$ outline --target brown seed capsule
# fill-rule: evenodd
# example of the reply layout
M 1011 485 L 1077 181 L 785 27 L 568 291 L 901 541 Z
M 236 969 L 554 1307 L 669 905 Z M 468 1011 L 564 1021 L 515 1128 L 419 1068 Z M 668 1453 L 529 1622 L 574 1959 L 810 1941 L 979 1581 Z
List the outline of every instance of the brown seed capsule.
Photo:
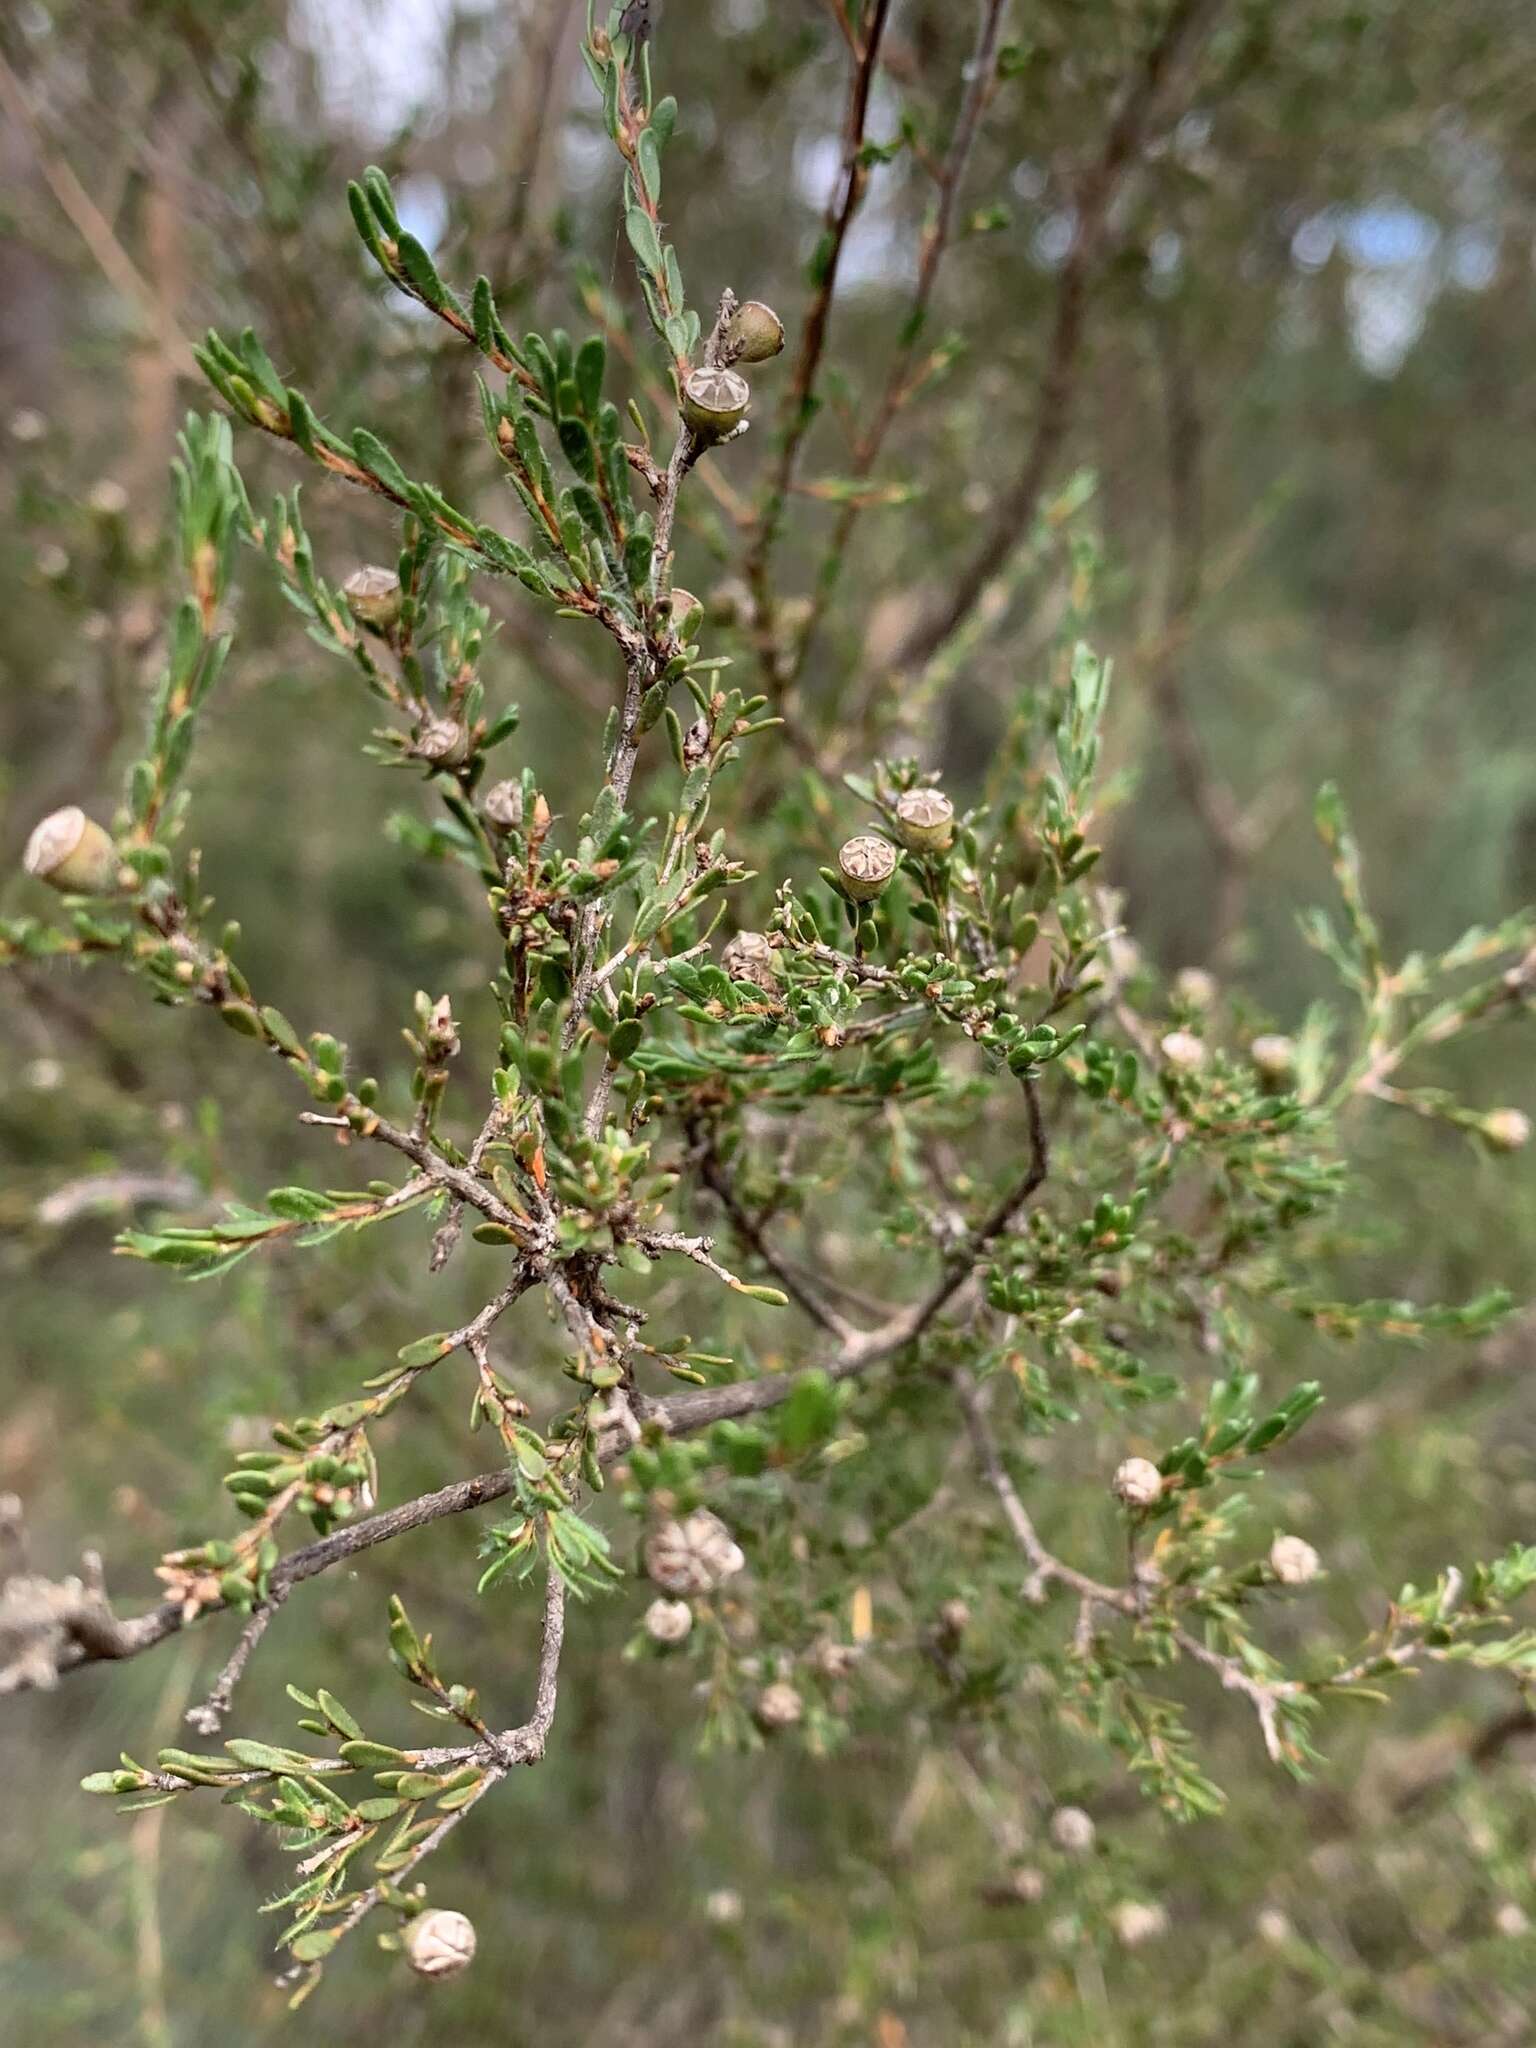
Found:
M 708 1592 L 743 1569 L 746 1559 L 724 1523 L 708 1509 L 697 1509 L 681 1521 L 668 1519 L 653 1529 L 645 1544 L 644 1559 L 647 1576 L 663 1590 L 674 1595 L 689 1596 Z
M 1096 1827 L 1091 1817 L 1081 1808 L 1068 1806 L 1056 1810 L 1052 1817 L 1049 1830 L 1052 1841 L 1057 1848 L 1069 1854 L 1084 1854 L 1092 1849 L 1096 1836 Z
M 410 1967 L 421 1976 L 436 1978 L 457 1974 L 471 1962 L 477 1949 L 474 1925 L 463 1913 L 449 1909 L 432 1909 L 409 1921 L 403 1931 L 402 1942 Z
M 1269 1553 L 1270 1567 L 1281 1584 L 1296 1586 L 1307 1584 L 1318 1575 L 1322 1562 L 1316 1549 L 1300 1537 L 1280 1533 L 1272 1542 Z
M 733 981 L 750 983 L 764 990 L 773 991 L 777 986 L 774 968 L 774 950 L 765 934 L 753 931 L 744 931 L 736 934 L 721 951 L 720 966 Z
M 691 1630 L 693 1618 L 692 1611 L 685 1601 L 659 1598 L 650 1603 L 644 1615 L 644 1627 L 647 1635 L 655 1642 L 664 1646 L 673 1646 L 685 1640 Z
M 460 724 L 449 718 L 431 719 L 418 736 L 413 750 L 419 757 L 438 767 L 450 767 L 460 765 L 467 758 L 469 750 L 468 735 Z
M 750 388 L 745 379 L 729 369 L 701 368 L 692 372 L 684 383 L 681 408 L 683 417 L 696 436 L 705 441 L 718 440 L 731 433 L 745 419 L 750 403 Z
M 945 850 L 952 842 L 954 813 L 952 802 L 940 791 L 929 787 L 905 791 L 898 799 L 895 808 L 898 835 L 907 849 L 914 852 L 937 852 Z
M 764 1731 L 774 1731 L 796 1725 L 803 1719 L 804 1706 L 801 1696 L 795 1688 L 786 1682 L 778 1681 L 766 1687 L 756 1702 L 755 1717 Z
M 510 831 L 521 825 L 523 816 L 523 794 L 520 780 L 507 779 L 494 784 L 483 800 L 483 810 L 489 821 L 501 830 Z
M 1156 1466 L 1148 1459 L 1133 1456 L 1122 1461 L 1114 1474 L 1112 1489 L 1115 1495 L 1124 1505 L 1134 1508 L 1146 1508 L 1157 1504 L 1163 1490 L 1163 1479 Z
M 873 902 L 881 896 L 894 875 L 897 863 L 896 850 L 886 840 L 863 833 L 850 839 L 839 849 L 838 872 L 845 895 L 855 903 Z
M 401 607 L 401 589 L 397 575 L 386 568 L 371 565 L 358 568 L 343 584 L 342 592 L 355 619 L 367 629 L 381 635 L 387 634 L 398 620 Z
M 34 828 L 24 852 L 25 871 L 62 892 L 87 895 L 104 895 L 117 889 L 120 864 L 110 835 L 77 806 L 68 806 L 50 814 Z
M 739 305 L 727 325 L 725 336 L 725 353 L 728 360 L 752 363 L 768 360 L 781 352 L 784 346 L 784 328 L 779 316 L 763 302 L 752 300 Z

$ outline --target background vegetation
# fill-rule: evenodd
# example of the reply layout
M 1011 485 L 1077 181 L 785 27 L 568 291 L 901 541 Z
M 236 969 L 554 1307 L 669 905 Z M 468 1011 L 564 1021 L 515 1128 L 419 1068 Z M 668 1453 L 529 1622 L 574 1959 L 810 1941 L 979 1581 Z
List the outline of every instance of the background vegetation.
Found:
M 1432 950 L 1536 896 L 1536 710 L 1532 710 L 1536 23 L 1517 5 L 1327 0 L 1201 7 L 1014 0 L 935 300 L 933 379 L 871 465 L 888 501 L 860 512 L 793 700 L 811 744 L 855 770 L 894 735 L 860 687 L 942 611 L 989 535 L 1005 532 L 1004 581 L 942 694 L 900 708 L 960 801 L 982 788 L 1017 696 L 1092 579 L 1092 632 L 1117 663 L 1105 869 L 1140 945 L 1165 968 L 1208 967 L 1254 1015 L 1292 1025 L 1331 979 L 1293 923 L 1328 887 L 1310 801 L 1325 778 L 1347 791 L 1389 951 Z M 0 1997 L 21 2043 L 335 2039 L 763 2044 L 1468 2042 L 1526 2039 L 1536 1836 L 1527 1715 L 1476 1681 L 1421 1678 L 1383 1715 L 1335 1707 L 1322 1732 L 1329 1766 L 1307 1787 L 1261 1772 L 1251 1722 L 1191 1692 L 1191 1713 L 1232 1801 L 1227 1818 L 1178 1829 L 1112 1779 L 1068 1729 L 966 1715 L 935 1685 L 825 1763 L 787 1749 L 697 1757 L 695 1703 L 664 1664 L 619 1661 L 641 1594 L 585 1609 L 552 1760 L 449 1849 L 464 1890 L 497 1902 L 475 1971 L 433 1988 L 343 1956 L 321 2000 L 287 2020 L 254 1906 L 277 1886 L 273 1856 L 215 1808 L 118 1819 L 74 1785 L 148 1726 L 168 1742 L 222 1654 L 208 1635 L 7 1705 L 0 1727 Z M 0 910 L 23 907 L 18 853 L 36 816 L 66 799 L 108 809 L 155 664 L 169 562 L 164 477 L 181 413 L 203 400 L 186 340 L 251 322 L 334 421 L 385 425 L 406 468 L 493 508 L 466 353 L 383 297 L 340 196 L 364 162 L 381 162 L 446 275 L 487 267 L 519 326 L 571 319 L 573 294 L 620 332 L 638 310 L 609 156 L 565 6 L 37 3 L 0 28 L 0 413 L 3 417 Z M 62 1196 L 89 1175 L 148 1174 L 195 1203 L 293 1179 L 308 1156 L 280 1076 L 104 976 L 26 974 L 2 983 L 0 1486 L 23 1494 L 43 1557 L 61 1569 L 94 1539 L 123 1602 L 150 1597 L 149 1560 L 204 1528 L 212 1457 L 388 1359 L 400 1337 L 446 1321 L 412 1247 L 362 1240 L 321 1266 L 281 1257 L 184 1290 L 110 1255 L 122 1210 Z M 375 777 L 337 771 L 372 719 L 251 561 L 238 578 L 239 649 L 199 754 L 207 885 L 242 916 L 252 979 L 297 1014 L 317 986 L 364 1070 L 385 1060 L 417 987 L 452 993 L 472 1037 L 486 968 L 464 937 L 472 885 L 420 858 Z M 1322 1378 L 1329 1408 L 1270 1483 L 1272 1519 L 1316 1544 L 1331 1574 L 1286 1625 L 1352 1641 L 1402 1582 L 1530 1537 L 1536 1506 L 1527 1322 L 1473 1345 L 1331 1344 L 1300 1322 L 1275 1338 L 1280 1379 Z M 729 282 L 799 324 L 838 149 L 849 60 L 835 4 L 670 0 L 656 42 L 684 114 L 668 157 L 669 229 L 700 299 Z M 909 0 L 895 9 L 868 129 L 879 142 L 831 316 L 834 377 L 803 476 L 846 480 L 912 297 L 935 160 L 953 129 L 978 10 Z M 1370 1226 L 1337 1252 L 1340 1294 L 1462 1301 L 1496 1280 L 1523 1294 L 1536 1234 L 1531 1174 L 1407 1113 L 1371 1123 L 1360 1168 Z M 483 1683 L 527 1680 L 527 1613 L 473 1600 L 475 1530 L 450 1522 L 279 1615 L 244 1706 L 280 1724 L 282 1671 L 317 1665 L 356 1708 L 393 1689 L 366 1614 L 419 1591 Z M 558 809 L 562 759 L 585 772 L 611 684 L 580 630 L 507 599 L 494 660 Z M 825 859 L 845 833 L 834 781 L 780 755 L 748 786 L 786 861 Z M 1091 239 L 1091 193 L 1146 52 L 1185 13 L 1189 52 Z M 707 594 L 718 643 L 752 664 L 728 505 L 680 538 L 678 580 Z M 1528 1043 L 1514 1030 L 1448 1049 L 1431 1079 L 1533 1113 Z M 383 531 L 371 505 L 311 483 L 306 514 L 328 564 L 376 559 Z M 781 588 L 813 599 L 841 484 L 790 500 Z M 401 1494 L 458 1475 L 457 1414 L 398 1445 Z M 1085 1879 L 1045 1839 L 1050 1806 L 1079 1792 L 1104 1846 Z M 1042 1498 L 1072 1501 L 1121 1440 L 1112 1424 L 1089 1451 L 1045 1457 Z M 1128 1941 L 1110 1916 L 1128 1898 L 1164 1905 L 1171 1934 Z M 257 502 L 294 480 L 278 449 L 239 449 Z M 1022 477 L 1059 516 L 1035 547 L 1008 509 Z M 750 495 L 769 437 L 726 480 Z

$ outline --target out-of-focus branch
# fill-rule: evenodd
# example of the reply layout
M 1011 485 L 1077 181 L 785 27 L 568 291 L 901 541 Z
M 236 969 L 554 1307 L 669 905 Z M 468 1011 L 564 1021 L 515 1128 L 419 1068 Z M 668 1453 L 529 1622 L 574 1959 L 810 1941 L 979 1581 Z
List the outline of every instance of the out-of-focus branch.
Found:
M 22 82 L 0 54 L 0 105 L 29 138 L 40 170 L 55 199 L 109 282 L 141 310 L 180 374 L 201 382 L 201 375 L 189 345 L 172 316 L 122 246 L 111 225 L 85 189 L 66 157 L 51 144 L 34 112 Z
M 801 446 L 815 414 L 815 392 L 844 246 L 867 183 L 868 171 L 861 161 L 868 110 L 892 0 L 873 0 L 870 17 L 857 44 L 843 127 L 841 170 L 825 216 L 817 286 L 801 332 L 800 345 L 791 381 L 782 402 L 777 447 L 760 511 L 753 526 L 743 568 L 754 600 L 755 625 L 761 658 L 771 664 L 774 635 L 769 569 Z
M 1033 518 L 1035 506 L 1071 424 L 1089 291 L 1108 237 L 1113 204 L 1142 159 L 1152 122 L 1166 109 L 1172 88 L 1208 36 L 1222 10 L 1223 0 L 1177 0 L 1159 35 L 1122 91 L 1099 154 L 1073 193 L 1076 215 L 1074 239 L 1059 273 L 1054 317 L 1035 405 L 1034 422 L 1020 470 L 998 505 L 986 538 L 934 607 L 913 626 L 891 664 L 903 672 L 923 668 L 979 601 Z

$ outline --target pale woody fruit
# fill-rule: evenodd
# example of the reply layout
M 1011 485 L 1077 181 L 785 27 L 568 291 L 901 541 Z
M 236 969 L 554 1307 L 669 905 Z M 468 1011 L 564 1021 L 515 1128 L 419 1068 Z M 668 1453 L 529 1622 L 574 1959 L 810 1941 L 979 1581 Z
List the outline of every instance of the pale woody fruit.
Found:
M 1268 1033 L 1256 1037 L 1251 1044 L 1250 1053 L 1254 1066 L 1263 1079 L 1270 1082 L 1282 1082 L 1294 1073 L 1296 1055 L 1294 1041 L 1284 1034 Z
M 677 1596 L 693 1596 L 709 1592 L 744 1568 L 745 1557 L 724 1523 L 708 1509 L 697 1509 L 682 1520 L 668 1519 L 652 1530 L 645 1543 L 644 1558 L 647 1576 L 665 1592 Z
M 804 1709 L 801 1694 L 786 1681 L 777 1681 L 764 1689 L 756 1703 L 755 1716 L 760 1726 L 770 1732 L 793 1726 L 801 1721 Z
M 1050 1823 L 1050 1837 L 1055 1847 L 1067 1854 L 1086 1854 L 1093 1848 L 1096 1837 L 1096 1827 L 1091 1817 L 1081 1808 L 1069 1806 L 1056 1809 Z
M 1216 1001 L 1219 990 L 1215 979 L 1208 970 L 1198 967 L 1187 967 L 1175 976 L 1174 986 L 1176 993 L 1189 1007 L 1199 1010 L 1209 1009 Z
M 1523 1149 L 1529 1141 L 1531 1134 L 1530 1119 L 1518 1109 L 1505 1107 L 1493 1110 L 1483 1117 L 1479 1128 L 1486 1142 L 1495 1150 L 1509 1152 Z
M 511 778 L 496 782 L 486 794 L 482 806 L 486 816 L 493 825 L 504 831 L 514 830 L 522 824 L 524 806 L 521 782 Z
M 117 888 L 121 865 L 109 834 L 77 806 L 67 806 L 48 815 L 33 830 L 24 853 L 25 872 L 67 894 L 104 895 Z
M 1204 1065 L 1207 1055 L 1206 1045 L 1196 1034 L 1182 1030 L 1168 1032 L 1161 1040 L 1161 1050 L 1169 1065 L 1180 1071 L 1191 1072 Z
M 1112 1486 L 1115 1497 L 1128 1507 L 1140 1509 L 1154 1506 L 1162 1496 L 1163 1480 L 1156 1466 L 1146 1458 L 1134 1456 L 1122 1461 L 1115 1471 Z
M 1270 1568 L 1282 1584 L 1297 1586 L 1307 1584 L 1317 1576 L 1322 1564 L 1318 1552 L 1303 1539 L 1293 1535 L 1276 1535 L 1269 1552 Z
M 753 931 L 742 931 L 734 935 L 723 948 L 720 963 L 723 970 L 733 981 L 750 983 L 764 990 L 775 990 L 774 950 L 765 934 Z
M 895 804 L 896 828 L 902 843 L 909 851 L 924 853 L 941 852 L 948 848 L 953 838 L 954 810 L 951 801 L 940 791 L 928 787 L 904 791 Z
M 379 634 L 387 634 L 399 618 L 401 607 L 401 588 L 397 575 L 381 566 L 369 565 L 358 568 L 343 584 L 342 591 L 353 616 L 361 625 Z
M 784 346 L 784 328 L 779 316 L 763 302 L 752 300 L 739 305 L 729 320 L 725 335 L 725 353 L 729 360 L 753 363 L 768 360 L 780 353 Z
M 432 1909 L 409 1921 L 401 1937 L 409 1965 L 417 1974 L 434 1979 L 457 1974 L 471 1962 L 477 1949 L 474 1925 L 463 1913 L 450 1909 Z
M 421 730 L 413 750 L 418 756 L 436 767 L 452 767 L 462 765 L 469 755 L 469 738 L 463 726 L 451 718 L 432 718 Z
M 886 841 L 873 835 L 863 834 L 849 839 L 840 849 L 837 866 L 844 894 L 855 903 L 873 902 L 881 896 L 895 874 L 897 863 L 896 850 Z
M 1169 1924 L 1167 1911 L 1160 1903 L 1129 1900 L 1121 1903 L 1112 1909 L 1109 1918 L 1117 1938 L 1127 1947 L 1134 1947 L 1165 1934 Z
M 664 1646 L 673 1646 L 685 1640 L 691 1630 L 693 1618 L 691 1610 L 685 1601 L 662 1598 L 658 1598 L 649 1605 L 644 1616 L 644 1629 L 651 1640 Z
M 745 418 L 750 404 L 750 388 L 745 379 L 732 370 L 702 367 L 692 372 L 684 383 L 681 408 L 684 420 L 698 438 L 705 441 L 719 440 L 732 433 Z

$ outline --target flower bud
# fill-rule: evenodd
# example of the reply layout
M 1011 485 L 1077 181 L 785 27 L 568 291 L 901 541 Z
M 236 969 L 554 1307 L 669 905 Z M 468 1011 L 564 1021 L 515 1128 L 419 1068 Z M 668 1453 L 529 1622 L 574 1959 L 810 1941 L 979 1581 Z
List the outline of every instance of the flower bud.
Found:
M 692 1611 L 685 1601 L 658 1598 L 649 1605 L 644 1615 L 644 1627 L 647 1635 L 656 1643 L 668 1646 L 676 1645 L 686 1639 L 691 1630 L 693 1619 Z
M 1531 1134 L 1530 1120 L 1523 1112 L 1510 1106 L 1493 1110 L 1482 1118 L 1479 1129 L 1485 1141 L 1492 1149 L 1502 1152 L 1510 1152 L 1523 1149 L 1529 1141 Z
M 699 439 L 706 442 L 719 440 L 732 432 L 745 419 L 750 403 L 750 388 L 745 379 L 732 370 L 702 367 L 692 372 L 684 382 L 681 408 L 684 421 Z
M 25 871 L 62 892 L 86 895 L 104 895 L 117 888 L 120 865 L 112 840 L 105 830 L 76 806 L 68 806 L 50 814 L 34 828 L 24 852 Z
M 764 990 L 775 991 L 777 986 L 774 970 L 774 950 L 765 934 L 753 931 L 743 931 L 735 934 L 723 948 L 720 958 L 721 969 L 734 981 L 750 983 Z
M 1112 1483 L 1113 1493 L 1122 1504 L 1137 1509 L 1151 1507 L 1160 1500 L 1163 1490 L 1163 1479 L 1156 1466 L 1146 1458 L 1134 1456 L 1122 1461 L 1115 1471 Z
M 521 782 L 515 779 L 498 781 L 486 794 L 482 805 L 485 815 L 493 825 L 504 831 L 511 831 L 521 825 L 523 817 L 523 794 Z
M 954 812 L 952 803 L 940 790 L 919 787 L 905 792 L 898 798 L 895 809 L 897 831 L 904 847 L 913 852 L 931 853 L 946 850 L 952 842 Z
M 401 589 L 397 575 L 385 568 L 371 565 L 360 567 L 342 585 L 342 593 L 354 617 L 360 625 L 380 635 L 386 635 L 398 621 L 401 608 Z
M 1280 1534 L 1275 1537 L 1269 1550 L 1269 1564 L 1277 1579 L 1283 1584 L 1297 1586 L 1306 1584 L 1316 1577 L 1321 1567 L 1319 1553 L 1304 1540 L 1293 1535 Z
M 804 1708 L 801 1696 L 793 1686 L 782 1680 L 767 1686 L 759 1697 L 754 1710 L 759 1726 L 770 1732 L 797 1725 L 803 1717 Z
M 844 894 L 855 903 L 873 902 L 882 895 L 894 875 L 897 864 L 897 853 L 890 843 L 873 835 L 861 834 L 849 839 L 839 850 L 838 871 Z
M 784 328 L 779 316 L 765 303 L 752 300 L 739 304 L 726 326 L 724 352 L 729 360 L 753 363 L 767 360 L 782 352 L 784 345 Z
M 475 1954 L 476 1936 L 473 1924 L 463 1913 L 449 1909 L 432 1909 L 409 1921 L 402 1934 L 403 1947 L 411 1968 L 423 1977 L 436 1978 L 457 1974 L 469 1964 Z
M 1056 1847 L 1067 1854 L 1086 1854 L 1093 1848 L 1096 1837 L 1096 1827 L 1091 1817 L 1081 1808 L 1068 1806 L 1057 1809 L 1050 1822 L 1050 1837 Z
M 1187 1072 L 1198 1070 L 1205 1062 L 1208 1053 L 1204 1042 L 1192 1032 L 1176 1030 L 1165 1035 L 1161 1041 L 1161 1049 L 1169 1065 L 1177 1070 Z
M 1295 1046 L 1293 1040 L 1285 1034 L 1271 1033 L 1255 1037 L 1250 1048 L 1250 1056 L 1259 1075 L 1267 1082 L 1283 1082 L 1291 1076 L 1295 1067 Z

